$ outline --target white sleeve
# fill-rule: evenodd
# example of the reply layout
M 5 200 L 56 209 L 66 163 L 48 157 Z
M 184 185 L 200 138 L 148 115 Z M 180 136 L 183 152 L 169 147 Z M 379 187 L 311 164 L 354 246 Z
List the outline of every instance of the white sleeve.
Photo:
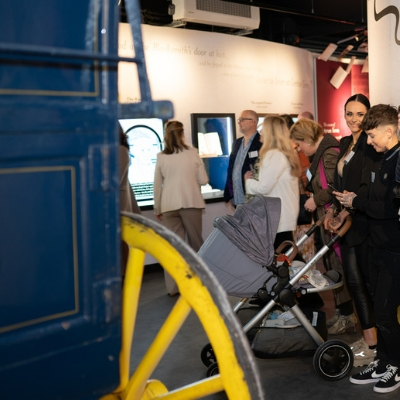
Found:
M 246 188 L 246 193 L 250 194 L 254 194 L 269 195 L 274 187 L 278 181 L 281 175 L 287 167 L 288 162 L 286 156 L 281 152 L 277 150 L 269 150 L 265 156 L 260 165 L 259 177 L 258 181 L 254 179 L 247 179 L 245 184 Z

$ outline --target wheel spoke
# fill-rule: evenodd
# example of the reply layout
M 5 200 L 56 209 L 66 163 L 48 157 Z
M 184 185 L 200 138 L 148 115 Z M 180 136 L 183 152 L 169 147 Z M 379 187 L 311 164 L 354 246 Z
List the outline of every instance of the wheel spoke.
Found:
M 225 390 L 229 399 L 258 400 L 264 399 L 263 391 L 254 357 L 242 328 L 234 314 L 225 292 L 203 261 L 178 237 L 160 225 L 139 215 L 124 214 L 122 221 L 122 239 L 131 247 L 124 287 L 123 306 L 123 345 L 121 353 L 121 383 L 118 389 L 113 395 L 117 398 L 124 400 L 179 399 L 183 400 L 203 397 Z M 130 348 L 128 344 L 132 341 L 144 264 L 144 253 L 149 254 L 155 258 L 177 283 L 180 296 L 128 383 L 126 383 L 126 365 L 129 365 Z M 195 311 L 210 341 L 211 356 L 218 358 L 218 375 L 183 386 L 170 392 L 163 383 L 149 379 L 192 309 Z

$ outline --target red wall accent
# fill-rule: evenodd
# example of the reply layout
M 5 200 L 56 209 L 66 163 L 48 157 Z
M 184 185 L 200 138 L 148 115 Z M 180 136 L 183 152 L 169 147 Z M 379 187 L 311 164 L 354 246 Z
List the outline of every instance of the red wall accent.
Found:
M 339 66 L 346 69 L 348 65 L 333 61 L 328 61 L 316 60 L 317 89 L 317 99 L 318 121 L 322 126 L 325 133 L 332 133 L 338 140 L 342 137 L 351 134 L 345 122 L 344 115 L 344 105 L 347 99 L 352 95 L 357 93 L 361 93 L 369 97 L 368 80 L 368 73 L 361 73 L 362 65 L 353 65 L 351 72 L 346 78 L 340 87 L 337 89 L 329 82 Z
M 368 97 L 369 99 L 369 74 L 367 73 L 362 73 L 361 71 L 363 66 L 361 65 L 353 65 L 351 72 L 352 94 L 361 93 Z

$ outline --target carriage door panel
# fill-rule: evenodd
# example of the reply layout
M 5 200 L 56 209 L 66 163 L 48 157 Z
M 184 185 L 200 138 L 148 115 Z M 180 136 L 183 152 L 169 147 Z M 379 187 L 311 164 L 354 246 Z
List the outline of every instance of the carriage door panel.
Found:
M 96 54 L 117 54 L 117 2 L 102 0 L 57 1 L 49 0 L 11 2 L 0 0 L 0 44 L 0 128 L 0 398 L 92 399 L 115 388 L 119 382 L 120 318 L 120 298 L 121 292 L 119 242 L 119 200 L 117 108 L 117 66 L 95 59 Z

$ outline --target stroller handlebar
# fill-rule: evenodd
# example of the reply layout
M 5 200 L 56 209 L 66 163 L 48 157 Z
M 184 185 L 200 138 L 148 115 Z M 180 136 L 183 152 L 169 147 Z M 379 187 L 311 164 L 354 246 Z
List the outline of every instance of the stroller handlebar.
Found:
M 334 232 L 341 237 L 343 237 L 346 232 L 348 231 L 351 226 L 352 222 L 352 219 L 350 215 L 348 215 L 345 220 L 343 224 L 341 225 L 339 229 L 335 230 Z M 325 214 L 314 224 L 319 227 L 323 226 L 324 221 L 326 217 L 326 214 Z
M 341 237 L 343 237 L 346 232 L 348 231 L 351 226 L 352 222 L 352 218 L 351 216 L 347 216 L 344 223 L 340 228 L 340 229 L 336 231 L 336 234 L 340 236 Z

